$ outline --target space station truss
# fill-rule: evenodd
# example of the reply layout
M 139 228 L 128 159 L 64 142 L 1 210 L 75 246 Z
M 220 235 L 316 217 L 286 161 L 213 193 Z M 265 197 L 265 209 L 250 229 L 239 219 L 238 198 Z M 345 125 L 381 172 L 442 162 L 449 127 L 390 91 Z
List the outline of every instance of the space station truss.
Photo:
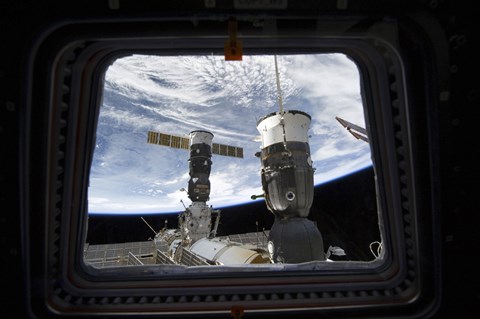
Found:
M 113 244 L 91 245 L 86 244 L 84 257 L 87 263 L 98 268 L 102 268 L 118 266 L 135 266 L 161 264 L 165 265 L 170 264 L 176 264 L 175 261 L 164 252 L 156 248 L 156 246 L 153 241 L 146 241 L 142 242 L 118 243 Z M 210 265 L 207 261 L 184 248 L 180 246 L 178 252 L 179 264 L 189 266 Z
M 190 139 L 186 137 L 179 136 L 168 134 L 152 131 L 148 131 L 147 143 L 159 145 L 173 148 L 182 149 L 188 150 L 190 146 Z M 239 158 L 243 158 L 244 156 L 243 148 L 223 144 L 213 143 L 212 146 L 212 154 Z
M 112 244 L 90 245 L 86 244 L 84 254 L 85 262 L 98 268 L 112 267 L 113 266 L 135 265 L 156 264 L 157 262 L 155 254 L 156 249 L 153 241 L 143 241 L 140 242 L 116 243 Z M 168 260 L 164 260 L 160 257 L 162 264 L 172 263 Z
M 147 241 L 90 245 L 87 242 L 84 248 L 84 257 L 85 262 L 97 268 L 101 268 L 125 266 L 160 265 L 179 264 L 189 266 L 199 266 L 212 265 L 206 259 L 180 246 L 177 250 L 175 260 L 167 254 L 168 246 L 163 242 L 156 242 L 149 240 Z M 266 251 L 269 233 L 268 229 L 267 231 L 255 232 L 239 234 L 233 234 L 225 236 L 215 237 L 222 241 L 235 243 L 246 248 L 257 250 L 261 249 Z

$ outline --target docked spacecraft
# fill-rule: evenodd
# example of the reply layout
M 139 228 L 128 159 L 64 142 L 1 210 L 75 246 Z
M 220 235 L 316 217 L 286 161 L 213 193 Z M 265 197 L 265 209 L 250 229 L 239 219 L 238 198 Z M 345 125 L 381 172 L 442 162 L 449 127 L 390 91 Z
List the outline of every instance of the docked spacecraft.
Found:
M 272 260 L 277 263 L 297 263 L 318 260 L 325 260 L 322 236 L 315 223 L 307 218 L 313 201 L 313 170 L 308 141 L 308 133 L 311 117 L 305 112 L 293 110 L 287 111 L 280 111 L 266 115 L 257 122 L 257 128 L 261 135 L 261 151 L 256 154 L 261 159 L 261 174 L 262 186 L 267 207 L 275 216 L 275 220 L 269 234 L 268 249 Z
M 243 148 L 220 144 L 212 143 L 214 135 L 210 132 L 201 130 L 191 131 L 188 138 L 151 131 L 148 134 L 148 143 L 162 145 L 176 148 L 189 149 L 190 153 L 189 162 L 188 198 L 193 202 L 178 216 L 179 223 L 178 228 L 174 229 L 165 228 L 156 234 L 154 241 L 157 248 L 157 254 L 163 263 L 170 263 L 188 265 L 215 265 L 238 264 L 267 263 L 271 262 L 265 246 L 264 248 L 247 240 L 249 236 L 240 236 L 238 241 L 232 240 L 228 237 L 216 237 L 217 230 L 220 217 L 220 210 L 215 210 L 205 202 L 209 201 L 210 189 L 210 175 L 212 164 L 211 158 L 212 154 L 243 158 Z

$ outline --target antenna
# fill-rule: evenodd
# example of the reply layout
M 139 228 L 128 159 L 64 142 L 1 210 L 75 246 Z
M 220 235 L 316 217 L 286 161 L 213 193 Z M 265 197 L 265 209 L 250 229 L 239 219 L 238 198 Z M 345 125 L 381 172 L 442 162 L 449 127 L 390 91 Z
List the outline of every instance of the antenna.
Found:
M 150 228 L 155 235 L 157 235 L 157 231 L 156 233 L 155 231 L 148 223 L 143 217 L 140 217 L 145 224 Z
M 185 210 L 186 208 L 186 207 L 182 199 L 180 199 L 180 201 L 182 204 L 184 208 Z M 183 188 L 183 190 L 184 190 L 184 189 Z
M 256 238 L 257 250 L 259 247 L 259 232 L 258 228 L 259 224 L 257 219 L 255 223 L 256 225 Z
M 277 60 L 277 58 L 275 54 L 274 56 L 275 66 L 276 78 L 277 90 L 279 105 L 279 110 L 281 115 L 283 115 L 284 112 L 283 107 L 283 101 L 281 91 L 279 75 Z
M 289 152 L 287 148 L 286 132 L 285 129 L 284 120 L 283 115 L 284 117 L 283 101 L 281 92 L 280 81 L 277 59 L 276 55 L 274 55 L 275 66 L 276 76 L 277 91 L 278 95 L 279 107 L 279 113 L 281 117 L 280 123 L 282 127 L 283 140 L 283 144 L 286 151 Z

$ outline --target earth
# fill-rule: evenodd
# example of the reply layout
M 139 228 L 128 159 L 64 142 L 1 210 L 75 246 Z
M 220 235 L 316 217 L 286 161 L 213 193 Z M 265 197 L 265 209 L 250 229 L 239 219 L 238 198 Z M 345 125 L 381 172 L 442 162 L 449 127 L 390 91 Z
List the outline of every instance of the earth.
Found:
M 147 143 L 147 132 L 151 130 L 167 134 L 187 137 L 192 130 L 206 130 L 214 134 L 213 142 L 244 148 L 244 158 L 236 158 L 217 155 L 212 155 L 211 188 L 209 204 L 215 208 L 230 207 L 252 202 L 251 196 L 261 194 L 260 161 L 254 154 L 260 150 L 260 135 L 256 127 L 258 119 L 279 109 L 279 93 L 277 89 L 274 56 L 244 56 L 242 61 L 225 61 L 223 56 L 214 55 L 198 56 L 163 56 L 134 55 L 117 59 L 105 71 L 103 98 L 98 121 L 95 150 L 91 167 L 88 200 L 90 214 L 151 214 L 178 212 L 190 204 L 186 191 L 189 178 L 188 151 Z M 311 155 L 315 172 L 315 187 L 372 165 L 369 145 L 354 138 L 335 120 L 336 115 L 365 128 L 365 123 L 360 87 L 360 74 L 354 61 L 344 54 L 319 54 L 315 55 L 277 55 L 281 94 L 284 110 L 298 110 L 308 113 L 312 119 L 308 133 Z

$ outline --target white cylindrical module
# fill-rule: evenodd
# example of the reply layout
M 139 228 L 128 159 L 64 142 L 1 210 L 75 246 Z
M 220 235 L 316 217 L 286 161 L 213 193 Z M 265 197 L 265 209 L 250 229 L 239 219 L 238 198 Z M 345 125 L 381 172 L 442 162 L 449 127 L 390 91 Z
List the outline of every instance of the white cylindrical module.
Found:
M 212 144 L 212 141 L 214 136 L 211 132 L 199 130 L 194 131 L 190 132 L 190 146 L 194 145 L 195 144 L 206 144 L 210 146 L 211 148 Z
M 268 257 L 264 256 L 253 250 L 239 246 L 239 245 L 228 241 L 215 238 L 204 238 L 197 241 L 190 247 L 190 251 L 203 258 L 211 262 L 218 264 L 225 265 L 248 264 L 270 263 Z
M 302 217 L 307 217 L 313 200 L 313 170 L 308 141 L 308 131 L 311 118 L 306 112 L 292 110 L 290 111 L 272 113 L 264 117 L 257 122 L 257 129 L 261 133 L 262 143 L 261 150 L 258 154 L 261 160 L 262 167 L 261 174 L 264 193 L 267 206 L 276 216 L 281 218 Z
M 307 113 L 300 111 L 287 111 L 283 113 L 278 112 L 272 113 L 260 119 L 257 123 L 257 128 L 261 135 L 262 144 L 261 147 L 262 149 L 268 146 L 278 143 L 283 143 L 284 141 L 295 142 L 301 142 L 308 143 L 308 131 L 311 120 L 311 118 Z

